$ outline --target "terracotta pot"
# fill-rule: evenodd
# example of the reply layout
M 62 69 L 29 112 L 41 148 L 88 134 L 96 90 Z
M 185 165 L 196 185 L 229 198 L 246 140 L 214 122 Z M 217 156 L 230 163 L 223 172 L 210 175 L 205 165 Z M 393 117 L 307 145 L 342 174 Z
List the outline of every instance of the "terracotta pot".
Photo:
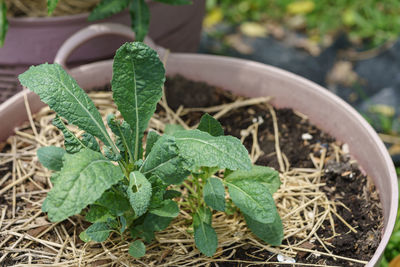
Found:
M 390 237 L 395 223 L 398 201 L 398 193 L 397 178 L 393 163 L 384 145 L 372 127 L 354 109 L 341 99 L 320 86 L 299 76 L 277 68 L 246 60 L 218 56 L 177 53 L 170 53 L 168 58 L 166 66 L 167 75 L 179 74 L 195 81 L 202 81 L 215 86 L 229 90 L 237 94 L 250 97 L 265 96 L 273 96 L 272 104 L 279 108 L 288 107 L 307 115 L 312 123 L 339 140 L 348 143 L 351 153 L 363 169 L 373 180 L 378 190 L 383 207 L 384 221 L 384 231 L 379 246 L 367 266 L 377 266 Z M 70 69 L 70 73 L 84 89 L 107 85 L 112 78 L 112 61 L 108 60 Z M 27 120 L 24 104 L 24 93 L 22 92 L 0 106 L 0 119 L 3 123 L 0 134 L 0 141 L 5 139 L 13 132 L 13 128 Z M 63 65 L 73 49 L 92 36 L 97 36 L 102 32 L 108 33 L 112 32 L 125 36 L 130 31 L 122 26 L 109 24 L 95 26 L 86 29 L 74 36 L 65 43 L 56 57 L 56 61 Z M 27 93 L 32 112 L 36 112 L 44 105 L 35 94 L 28 92 Z M 165 57 L 165 49 L 156 46 L 161 58 Z
M 9 30 L 6 37 L 4 46 L 0 50 L 0 74 L 11 73 L 20 73 L 31 65 L 36 65 L 45 62 L 53 62 L 58 49 L 68 37 L 79 30 L 97 22 L 87 22 L 88 14 L 84 14 L 56 17 L 32 18 L 9 18 Z M 149 34 L 157 43 L 174 51 L 185 52 L 195 52 L 199 43 L 201 29 L 205 6 L 205 0 L 195 0 L 193 5 L 175 6 L 168 5 L 157 2 L 149 2 L 151 17 Z M 116 49 L 129 39 L 106 36 L 83 44 L 69 59 L 70 64 L 82 64 L 112 57 Z M 129 12 L 125 11 L 102 21 L 131 25 Z

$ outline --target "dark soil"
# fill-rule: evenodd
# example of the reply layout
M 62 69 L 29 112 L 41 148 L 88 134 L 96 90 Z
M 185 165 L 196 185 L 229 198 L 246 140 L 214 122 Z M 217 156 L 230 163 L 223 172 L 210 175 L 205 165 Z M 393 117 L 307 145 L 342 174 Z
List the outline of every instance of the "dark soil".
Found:
M 329 241 L 335 247 L 328 247 L 334 254 L 366 261 L 370 259 L 378 246 L 381 238 L 381 231 L 383 223 L 383 215 L 375 187 L 367 181 L 367 177 L 361 173 L 356 163 L 350 164 L 350 158 L 346 156 L 341 158 L 339 163 L 333 162 L 327 162 L 326 171 L 320 182 L 328 184 L 322 190 L 333 200 L 339 200 L 352 210 L 352 213 L 339 205 L 337 211 L 345 220 L 357 230 L 356 234 L 350 231 L 338 218 L 334 217 L 335 227 L 338 236 Z M 310 153 L 320 158 L 320 147 L 327 147 L 327 158 L 334 153 L 332 144 L 341 145 L 334 138 L 323 132 L 306 120 L 298 116 L 291 109 L 281 109 L 276 111 L 280 134 L 279 138 L 281 150 L 287 157 L 292 167 L 314 167 L 310 157 Z M 262 117 L 264 121 L 259 127 L 258 135 L 260 147 L 264 153 L 255 164 L 273 167 L 278 170 L 279 166 L 276 158 L 273 126 L 271 116 L 266 106 L 259 105 L 235 110 L 220 119 L 226 133 L 240 138 L 240 131 L 253 124 L 253 120 Z M 181 104 L 185 107 L 206 107 L 231 102 L 235 97 L 219 89 L 200 83 L 189 81 L 181 77 L 174 77 L 166 81 L 166 94 L 168 103 L 173 109 L 177 109 Z M 308 253 L 299 253 L 295 262 L 347 266 L 363 266 L 359 264 L 354 264 L 339 259 L 335 261 L 331 258 L 321 256 L 317 257 Z M 239 260 L 253 260 L 257 258 L 267 259 L 272 255 L 265 251 L 257 252 L 255 248 L 250 247 L 244 248 L 240 247 L 232 259 Z M 326 220 L 323 228 L 317 232 L 318 236 L 327 238 L 332 236 L 331 224 Z M 202 114 L 200 113 L 185 119 L 191 124 L 197 122 Z M 312 140 L 304 141 L 301 136 L 306 132 L 313 136 Z M 325 251 L 322 246 L 315 242 L 313 248 L 320 251 Z M 234 266 L 232 262 L 223 263 L 219 262 L 217 266 Z M 249 150 L 253 141 L 246 139 L 245 145 Z M 247 266 L 242 263 L 238 263 L 237 266 Z M 291 243 L 297 240 L 291 239 Z

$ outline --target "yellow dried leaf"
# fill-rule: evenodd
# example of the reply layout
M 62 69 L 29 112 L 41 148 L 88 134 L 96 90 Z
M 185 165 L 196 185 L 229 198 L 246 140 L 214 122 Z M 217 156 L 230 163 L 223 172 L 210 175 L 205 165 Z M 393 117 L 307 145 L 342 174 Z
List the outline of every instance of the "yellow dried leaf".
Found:
M 267 28 L 264 26 L 258 23 L 252 22 L 245 22 L 240 25 L 240 29 L 241 33 L 250 37 L 266 37 L 268 33 Z
M 207 14 L 203 21 L 203 25 L 205 28 L 209 28 L 212 27 L 223 20 L 223 14 L 221 9 L 219 8 L 214 8 Z
M 313 1 L 306 0 L 304 1 L 298 1 L 290 3 L 286 8 L 287 12 L 288 13 L 292 15 L 301 14 L 305 14 L 309 13 L 313 11 L 315 7 L 315 5 Z

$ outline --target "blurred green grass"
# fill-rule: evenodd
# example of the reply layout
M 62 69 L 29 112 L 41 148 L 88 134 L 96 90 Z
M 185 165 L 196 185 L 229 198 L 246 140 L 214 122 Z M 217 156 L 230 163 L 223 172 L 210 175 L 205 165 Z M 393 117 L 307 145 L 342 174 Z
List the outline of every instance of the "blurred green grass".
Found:
M 359 43 L 361 42 L 369 48 L 377 46 L 387 41 L 396 39 L 400 33 L 400 0 L 290 0 L 248 0 L 244 1 L 230 0 L 207 0 L 207 7 L 208 13 L 219 9 L 225 21 L 232 24 L 239 24 L 246 21 L 252 21 L 261 22 L 272 21 L 285 24 L 293 17 L 304 18 L 304 31 L 313 39 L 317 40 L 327 34 L 334 34 L 343 31 L 348 34 L 349 39 Z

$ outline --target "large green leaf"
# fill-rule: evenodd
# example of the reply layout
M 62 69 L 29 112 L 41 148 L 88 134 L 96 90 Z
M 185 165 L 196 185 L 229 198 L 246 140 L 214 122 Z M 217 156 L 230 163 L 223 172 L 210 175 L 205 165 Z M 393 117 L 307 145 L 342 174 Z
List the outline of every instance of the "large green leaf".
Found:
M 92 10 L 91 14 L 89 16 L 88 20 L 91 21 L 103 19 L 122 11 L 126 8 L 127 8 L 130 2 L 130 0 L 102 0 L 96 7 L 96 8 Z
M 128 252 L 132 257 L 137 258 L 143 257 L 145 254 L 146 249 L 144 244 L 141 240 L 137 240 L 135 241 L 129 245 L 129 249 Z
M 8 31 L 8 27 L 7 12 L 7 7 L 4 1 L 0 1 L 0 47 L 4 45 L 4 43 L 7 31 Z
M 148 32 L 149 25 L 150 19 L 150 13 L 149 8 L 145 0 L 136 0 L 132 1 L 129 8 L 131 19 L 131 25 L 135 33 L 135 37 L 136 41 L 142 42 L 144 39 Z
M 199 220 L 198 224 L 194 225 L 194 236 L 196 247 L 204 254 L 209 257 L 213 256 L 215 254 L 218 244 L 218 240 L 217 235 L 215 231 L 210 224 L 208 224 L 201 220 Z
M 244 213 L 251 217 L 253 219 L 261 223 L 271 223 L 275 220 L 276 214 L 275 210 L 276 210 L 275 204 L 268 187 L 257 181 L 251 180 L 235 180 L 231 181 L 225 181 L 228 187 L 230 197 L 235 205 Z
M 139 154 L 143 133 L 147 127 L 148 123 L 156 108 L 157 103 L 160 99 L 162 95 L 162 86 L 165 80 L 164 76 L 165 72 L 163 65 L 156 52 L 149 47 L 142 43 L 135 42 L 125 44 L 118 49 L 114 58 L 112 83 L 113 97 L 122 115 L 133 131 L 133 137 L 134 157 L 135 161 L 141 158 Z
M 147 157 L 140 169 L 142 173 L 148 176 L 152 175 L 157 177 L 163 180 L 167 184 L 178 184 L 182 182 L 189 174 L 189 172 L 183 168 L 187 162 L 183 158 L 179 156 L 179 152 L 173 136 L 163 135 L 153 146 L 150 153 Z
M 150 182 L 146 178 L 143 174 L 137 171 L 135 171 L 130 173 L 130 181 L 129 186 L 127 192 L 131 206 L 135 212 L 135 215 L 138 217 L 142 215 L 146 212 L 149 205 L 152 194 L 152 187 Z
M 107 132 L 100 114 L 92 101 L 78 85 L 76 81 L 63 70 L 61 66 L 57 64 L 46 64 L 48 63 L 37 66 L 32 66 L 25 72 L 18 77 L 22 85 L 28 88 L 40 96 L 41 100 L 47 104 L 62 117 L 66 119 L 69 123 L 74 124 L 92 135 L 96 136 L 107 145 L 112 147 L 115 153 L 119 153 Z
M 208 178 L 203 190 L 203 197 L 206 204 L 214 210 L 223 211 L 225 210 L 225 188 L 223 184 L 220 179 L 212 177 Z
M 206 132 L 213 136 L 220 136 L 224 135 L 224 131 L 221 125 L 218 120 L 217 120 L 213 117 L 207 113 L 202 116 L 199 124 L 197 129 L 201 131 Z
M 47 3 L 48 15 L 51 15 L 55 9 L 59 1 L 60 0 L 47 0 Z
M 51 170 L 57 171 L 61 170 L 61 169 L 63 165 L 63 161 L 62 160 L 65 153 L 65 150 L 62 148 L 53 146 L 49 146 L 47 147 L 42 147 L 37 150 L 37 155 L 39 159 L 43 166 Z
M 64 154 L 64 165 L 59 173 L 57 177 L 57 181 L 52 189 L 48 194 L 42 207 L 43 212 L 48 212 L 48 216 L 51 221 L 61 221 L 72 215 L 79 213 L 84 208 L 88 205 L 94 203 L 105 191 L 124 177 L 120 168 L 108 160 L 100 153 L 88 149 L 84 149 L 75 154 Z
M 221 169 L 227 168 L 233 170 L 241 169 L 250 170 L 252 165 L 246 149 L 237 138 L 230 136 L 221 136 L 215 137 L 205 132 L 198 130 L 189 130 L 185 131 L 181 131 L 174 133 L 176 143 L 179 149 L 180 155 L 192 163 L 196 167 L 217 167 Z
M 56 118 L 51 123 L 55 126 L 63 133 L 64 137 L 64 145 L 66 149 L 67 152 L 72 154 L 78 152 L 83 148 L 85 148 L 85 146 L 82 141 L 71 132 L 66 126 L 62 119 L 58 116 L 56 116 Z
M 212 213 L 209 207 L 200 207 L 193 216 L 193 226 L 195 227 L 199 226 L 201 222 L 203 222 L 210 225 L 212 224 Z
M 111 230 L 107 224 L 108 223 L 102 222 L 97 222 L 88 227 L 85 231 L 86 235 L 92 240 L 98 242 L 102 242 L 106 240 L 107 240 L 108 237 L 111 231 Z
M 225 181 L 246 180 L 252 180 L 257 181 L 263 184 L 269 188 L 271 194 L 275 193 L 279 189 L 281 182 L 279 177 L 279 173 L 273 169 L 269 167 L 254 165 L 250 171 L 244 170 L 237 170 L 230 173 L 225 177 Z
M 245 214 L 243 214 L 247 224 L 251 231 L 258 237 L 262 240 L 273 246 L 277 246 L 281 245 L 283 237 L 283 226 L 279 215 L 275 209 L 276 214 L 274 222 L 268 223 L 261 223 L 253 219 L 249 216 Z
M 155 1 L 167 4 L 174 5 L 183 5 L 192 4 L 192 1 L 190 0 L 155 0 Z

